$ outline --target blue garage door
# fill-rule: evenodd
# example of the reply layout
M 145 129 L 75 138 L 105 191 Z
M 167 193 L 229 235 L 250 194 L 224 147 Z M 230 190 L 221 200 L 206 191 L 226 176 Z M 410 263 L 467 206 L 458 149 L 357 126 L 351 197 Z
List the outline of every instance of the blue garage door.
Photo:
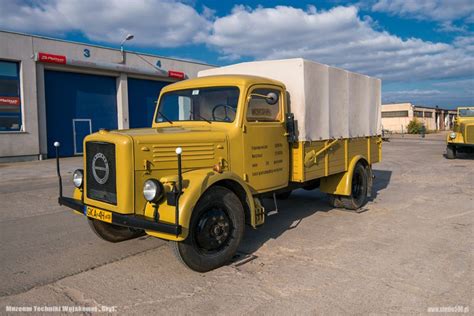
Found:
M 85 136 L 102 128 L 111 129 L 117 129 L 116 79 L 112 77 L 45 70 L 45 88 L 47 123 L 48 157 L 54 157 L 55 153 L 53 143 L 58 140 L 61 144 L 60 155 L 65 157 L 83 154 L 83 147 L 82 142 Z
M 129 78 L 128 81 L 129 116 L 129 120 L 130 128 L 151 127 L 157 99 L 162 88 L 171 83 L 158 81 Z

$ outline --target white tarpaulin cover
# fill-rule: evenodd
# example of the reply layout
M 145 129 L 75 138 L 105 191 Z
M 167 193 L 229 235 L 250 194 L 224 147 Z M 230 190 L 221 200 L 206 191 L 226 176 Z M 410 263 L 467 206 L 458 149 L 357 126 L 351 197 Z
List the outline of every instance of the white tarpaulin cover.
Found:
M 289 101 L 290 111 L 294 114 L 298 129 L 298 140 L 303 141 L 380 135 L 381 131 L 380 109 L 381 105 L 381 80 L 299 58 L 294 59 L 248 62 L 198 72 L 199 77 L 214 75 L 235 74 L 260 76 L 280 81 L 285 84 L 289 95 Z

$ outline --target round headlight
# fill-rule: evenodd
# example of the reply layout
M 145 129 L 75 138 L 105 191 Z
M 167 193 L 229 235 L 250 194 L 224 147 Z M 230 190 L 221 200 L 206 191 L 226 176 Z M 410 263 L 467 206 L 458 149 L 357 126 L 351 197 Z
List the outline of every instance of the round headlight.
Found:
M 456 137 L 456 133 L 455 132 L 451 132 L 450 134 L 450 138 L 453 139 L 457 138 Z
M 164 189 L 162 183 L 154 179 L 149 179 L 145 181 L 143 189 L 143 195 L 145 199 L 149 202 L 157 202 L 162 198 L 164 193 Z
M 75 187 L 77 188 L 81 188 L 83 185 L 83 170 L 81 169 L 76 169 L 73 174 L 73 182 Z

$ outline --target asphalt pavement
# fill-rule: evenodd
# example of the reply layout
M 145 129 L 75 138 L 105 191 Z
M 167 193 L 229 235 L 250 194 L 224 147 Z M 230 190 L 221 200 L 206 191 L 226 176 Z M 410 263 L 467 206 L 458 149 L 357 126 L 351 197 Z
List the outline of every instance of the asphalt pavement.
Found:
M 436 310 L 473 311 L 473 272 L 474 160 L 473 155 L 463 155 L 457 160 L 445 160 L 443 135 L 437 134 L 424 138 L 394 138 L 383 146 L 383 162 L 375 165 L 375 195 L 360 214 L 330 208 L 326 196 L 318 191 L 296 190 L 288 200 L 279 203 L 280 214 L 267 218 L 265 226 L 257 230 L 248 230 L 235 263 L 205 274 L 190 271 L 177 262 L 165 241 L 149 237 L 113 244 L 100 240 L 90 231 L 85 218 L 57 205 L 57 183 L 54 160 L 0 164 L 0 281 L 0 313 L 19 307 L 45 312 L 66 306 L 77 311 L 104 311 L 132 314 L 302 314 L 424 313 Z M 82 164 L 82 158 L 69 158 L 62 161 L 66 192 L 72 192 L 70 177 L 73 170 Z

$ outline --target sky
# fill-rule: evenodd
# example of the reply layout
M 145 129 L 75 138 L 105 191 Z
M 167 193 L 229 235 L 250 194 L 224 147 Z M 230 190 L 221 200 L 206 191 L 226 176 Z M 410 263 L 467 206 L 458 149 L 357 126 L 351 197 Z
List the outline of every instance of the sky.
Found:
M 474 105 L 474 0 L 382 0 L 348 1 L 328 0 L 324 1 L 290 0 L 281 1 L 261 0 L 241 1 L 207 0 L 35 0 L 0 0 L 0 29 L 33 34 L 117 48 L 126 34 L 131 33 L 136 36 L 126 44 L 126 49 L 135 51 L 198 61 L 219 66 L 246 61 L 300 57 L 380 78 L 383 83 L 382 102 L 394 102 L 409 102 L 419 105 L 453 108 L 462 105 Z

